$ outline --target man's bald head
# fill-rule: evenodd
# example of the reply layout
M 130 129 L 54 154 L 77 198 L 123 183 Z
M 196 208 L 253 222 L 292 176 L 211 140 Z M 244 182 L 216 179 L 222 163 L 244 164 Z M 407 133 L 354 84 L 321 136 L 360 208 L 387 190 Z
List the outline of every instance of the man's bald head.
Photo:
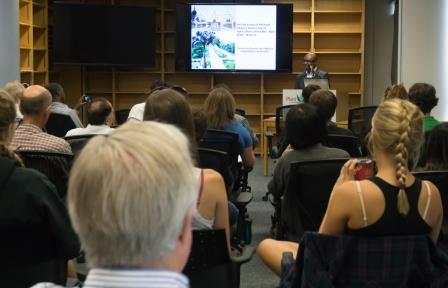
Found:
M 34 116 L 39 115 L 48 108 L 52 101 L 52 97 L 48 90 L 43 87 L 39 85 L 32 85 L 25 89 L 22 96 L 20 104 L 20 110 L 24 116 Z
M 313 53 L 307 53 L 304 57 L 304 61 L 315 62 L 317 62 L 317 54 Z
M 112 112 L 112 106 L 110 102 L 106 99 L 102 97 L 97 97 L 93 99 L 93 100 L 87 108 L 87 116 L 89 124 L 94 125 L 101 125 L 106 124 L 106 121 Z

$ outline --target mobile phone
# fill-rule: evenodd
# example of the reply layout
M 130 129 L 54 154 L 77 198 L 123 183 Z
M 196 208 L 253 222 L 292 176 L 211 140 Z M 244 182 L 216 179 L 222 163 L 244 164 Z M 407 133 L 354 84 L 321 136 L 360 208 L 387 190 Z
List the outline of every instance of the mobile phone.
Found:
M 83 97 L 83 101 L 84 103 L 88 103 L 92 102 L 92 96 L 84 95 Z
M 370 159 L 358 159 L 357 162 L 356 166 L 356 170 L 357 170 L 354 176 L 355 180 L 363 180 L 367 178 L 372 177 L 374 174 L 374 161 Z

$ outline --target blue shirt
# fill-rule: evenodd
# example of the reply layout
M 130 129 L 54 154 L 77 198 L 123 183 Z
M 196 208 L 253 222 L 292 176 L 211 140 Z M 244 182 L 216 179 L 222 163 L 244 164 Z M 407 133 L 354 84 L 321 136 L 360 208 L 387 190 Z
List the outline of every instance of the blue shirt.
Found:
M 224 130 L 232 132 L 235 132 L 239 134 L 239 142 L 242 152 L 245 148 L 252 147 L 253 143 L 252 144 L 252 139 L 249 133 L 245 127 L 241 124 L 237 122 L 233 122 L 229 121 L 224 127 Z

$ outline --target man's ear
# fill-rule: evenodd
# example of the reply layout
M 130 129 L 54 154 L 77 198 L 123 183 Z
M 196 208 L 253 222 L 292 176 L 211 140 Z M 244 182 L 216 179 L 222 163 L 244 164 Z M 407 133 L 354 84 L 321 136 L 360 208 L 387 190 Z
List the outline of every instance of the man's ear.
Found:
M 191 246 L 192 229 L 192 225 L 191 224 L 194 207 L 191 207 L 188 211 L 186 215 L 184 220 L 183 225 L 181 232 L 179 236 L 179 242 L 190 245 Z M 186 243 L 183 243 L 186 241 L 190 241 L 190 244 Z
M 50 105 L 46 107 L 43 112 L 44 123 L 45 125 L 48 120 L 51 113 L 51 107 Z
M 192 228 L 191 223 L 193 212 L 195 208 L 191 207 L 188 211 L 185 217 L 181 231 L 178 238 L 175 251 L 176 259 L 176 264 L 175 271 L 182 271 L 186 264 L 188 260 L 191 249 L 192 241 Z

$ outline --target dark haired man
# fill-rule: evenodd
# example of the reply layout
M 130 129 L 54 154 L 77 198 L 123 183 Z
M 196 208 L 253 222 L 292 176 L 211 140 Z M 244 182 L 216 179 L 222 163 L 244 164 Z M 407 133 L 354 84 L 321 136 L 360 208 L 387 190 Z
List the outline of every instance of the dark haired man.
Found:
M 308 103 L 309 103 L 317 107 L 318 110 L 322 115 L 325 119 L 327 124 L 327 130 L 328 134 L 336 135 L 351 136 L 355 136 L 351 130 L 339 127 L 331 120 L 335 113 L 337 105 L 337 99 L 335 95 L 331 91 L 327 90 L 320 89 L 312 93 L 309 99 Z
M 408 96 L 410 101 L 420 108 L 424 115 L 423 121 L 424 127 L 424 131 L 428 133 L 430 131 L 441 122 L 436 119 L 430 115 L 431 110 L 437 105 L 439 100 L 436 96 L 436 89 L 432 85 L 425 83 L 416 83 L 408 90 Z
M 148 96 L 153 92 L 159 90 L 167 89 L 170 88 L 178 92 L 184 96 L 186 97 L 188 96 L 188 92 L 184 87 L 166 82 L 160 80 L 156 80 L 158 81 L 153 82 L 150 87 L 150 93 L 149 91 Z M 143 121 L 143 116 L 145 108 L 145 103 L 147 102 L 143 102 L 141 103 L 135 104 L 131 109 L 128 116 L 128 120 L 141 121 Z
M 339 158 L 350 158 L 349 154 L 345 151 L 340 149 L 327 147 L 322 144 L 327 134 L 326 129 L 326 122 L 316 107 L 307 103 L 297 105 L 289 110 L 286 117 L 286 135 L 288 143 L 290 143 L 290 147 L 285 151 L 275 167 L 274 175 L 268 185 L 268 191 L 278 200 L 285 192 L 289 177 L 291 163 L 299 161 L 309 161 Z
M 302 96 L 304 103 L 308 103 L 310 97 L 313 92 L 318 90 L 322 88 L 318 85 L 312 84 L 308 84 L 302 91 Z
M 303 89 L 305 88 L 304 79 L 308 78 L 321 79 L 329 79 L 329 76 L 327 72 L 322 70 L 318 69 L 317 62 L 317 55 L 314 53 L 307 53 L 304 57 L 304 64 L 305 68 L 304 72 L 296 77 L 294 85 L 295 89 Z
M 35 151 L 54 152 L 70 154 L 72 153 L 70 146 L 65 140 L 46 133 L 42 130 L 45 126 L 48 120 L 50 113 L 50 106 L 52 102 L 52 97 L 48 90 L 41 86 L 37 85 L 32 85 L 25 89 L 20 104 L 20 109 L 23 114 L 23 121 L 16 129 L 12 140 L 10 146 L 11 149 L 17 151 Z
M 53 82 L 46 84 L 45 88 L 50 92 L 52 98 L 51 109 L 51 113 L 57 114 L 68 115 L 72 120 L 76 127 L 84 127 L 78 116 L 76 110 L 69 108 L 65 103 L 65 93 L 62 86 L 60 84 Z M 81 103 L 77 106 L 79 106 L 85 103 Z
M 111 133 L 114 129 L 110 127 L 113 121 L 113 108 L 111 103 L 106 99 L 102 97 L 98 97 L 93 99 L 91 103 L 88 104 L 87 109 L 87 115 L 88 123 L 87 127 L 83 128 L 76 128 L 68 131 L 65 136 L 88 135 L 98 135 L 98 134 L 102 135 Z

